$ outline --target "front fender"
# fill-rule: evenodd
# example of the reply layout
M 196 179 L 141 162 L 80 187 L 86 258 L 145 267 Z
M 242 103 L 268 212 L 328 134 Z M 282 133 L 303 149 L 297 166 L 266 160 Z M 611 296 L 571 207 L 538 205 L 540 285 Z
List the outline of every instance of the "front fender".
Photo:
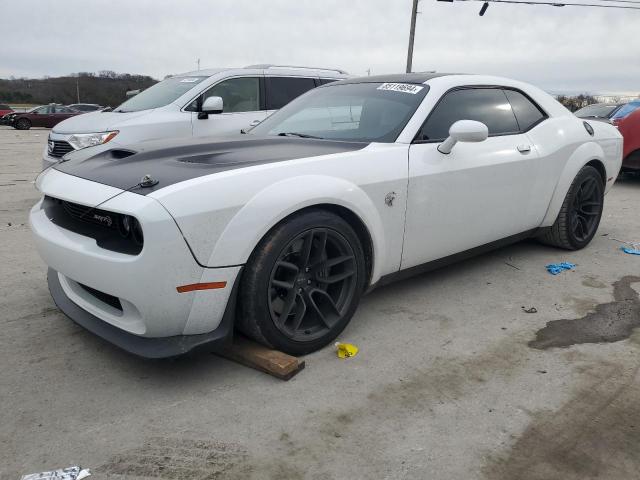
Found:
M 285 179 L 272 184 L 255 194 L 229 221 L 215 244 L 213 252 L 205 265 L 213 267 L 227 265 L 238 265 L 246 263 L 254 248 L 269 230 L 286 217 L 295 212 L 308 207 L 321 204 L 330 204 L 342 206 L 350 210 L 360 218 L 369 231 L 373 248 L 372 283 L 380 277 L 380 262 L 375 259 L 380 253 L 385 251 L 385 235 L 381 218 L 370 197 L 358 186 L 344 179 L 323 175 L 305 175 Z
M 581 168 L 591 161 L 596 160 L 606 165 L 606 157 L 602 147 L 596 142 L 584 143 L 574 150 L 565 165 L 560 176 L 541 226 L 546 227 L 553 225 L 559 213 L 570 186 Z

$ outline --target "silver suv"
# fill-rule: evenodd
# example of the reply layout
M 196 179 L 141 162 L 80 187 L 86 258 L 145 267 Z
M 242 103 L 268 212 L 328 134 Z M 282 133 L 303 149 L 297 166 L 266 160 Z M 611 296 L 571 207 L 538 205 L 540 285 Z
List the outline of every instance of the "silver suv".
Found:
M 347 78 L 347 73 L 341 70 L 264 64 L 232 69 L 217 69 L 199 70 L 171 76 L 131 98 L 113 110 L 92 112 L 68 119 L 55 126 L 49 136 L 48 145 L 43 154 L 43 169 L 57 162 L 70 151 L 96 146 L 109 142 L 122 146 L 147 140 L 236 134 L 259 123 L 272 113 L 303 93 L 325 83 Z

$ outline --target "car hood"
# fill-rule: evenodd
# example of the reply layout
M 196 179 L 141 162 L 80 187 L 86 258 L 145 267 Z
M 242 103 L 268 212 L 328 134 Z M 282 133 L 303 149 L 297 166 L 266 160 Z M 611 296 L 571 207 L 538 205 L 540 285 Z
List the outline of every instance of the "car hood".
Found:
M 52 133 L 67 134 L 101 132 L 116 129 L 121 125 L 130 120 L 148 114 L 154 110 L 143 110 L 145 111 L 119 113 L 115 112 L 105 112 L 99 111 L 83 113 L 65 120 L 55 126 Z
M 367 146 L 367 143 L 284 137 L 244 135 L 215 139 L 207 139 L 187 140 L 180 142 L 172 140 L 145 142 L 121 148 L 103 148 L 99 151 L 85 152 L 81 150 L 69 154 L 53 168 L 65 173 L 100 183 L 145 195 L 154 191 L 179 182 L 225 171 L 257 165 L 359 150 Z M 150 175 L 153 185 L 143 187 L 139 185 L 144 175 Z

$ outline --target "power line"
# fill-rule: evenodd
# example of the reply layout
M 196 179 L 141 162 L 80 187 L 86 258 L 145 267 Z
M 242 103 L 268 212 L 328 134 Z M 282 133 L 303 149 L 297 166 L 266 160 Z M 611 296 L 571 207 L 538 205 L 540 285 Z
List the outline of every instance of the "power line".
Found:
M 548 5 L 558 7 L 572 6 L 579 7 L 604 8 L 625 9 L 640 10 L 640 3 L 630 0 L 599 0 L 602 1 L 632 3 L 638 3 L 639 6 L 618 5 L 614 5 L 590 3 L 568 3 L 547 1 L 529 0 L 455 0 L 456 1 L 466 1 L 464 2 L 476 1 L 483 2 L 486 6 L 490 3 L 524 4 L 527 5 Z M 453 3 L 454 0 L 438 0 L 436 1 L 444 1 Z M 482 14 L 486 11 L 486 7 L 483 5 Z
M 604 2 L 623 3 L 635 4 L 639 4 L 640 6 L 640 1 L 634 0 L 599 0 L 597 1 Z

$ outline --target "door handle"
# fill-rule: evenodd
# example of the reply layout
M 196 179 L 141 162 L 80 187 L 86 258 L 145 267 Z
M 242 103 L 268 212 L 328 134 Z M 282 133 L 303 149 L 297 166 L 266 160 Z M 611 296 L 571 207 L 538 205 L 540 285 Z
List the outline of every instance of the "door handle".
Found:
M 526 145 L 522 144 L 524 145 L 519 145 L 517 146 L 517 150 L 521 153 L 528 153 L 532 150 L 531 149 L 530 145 Z

